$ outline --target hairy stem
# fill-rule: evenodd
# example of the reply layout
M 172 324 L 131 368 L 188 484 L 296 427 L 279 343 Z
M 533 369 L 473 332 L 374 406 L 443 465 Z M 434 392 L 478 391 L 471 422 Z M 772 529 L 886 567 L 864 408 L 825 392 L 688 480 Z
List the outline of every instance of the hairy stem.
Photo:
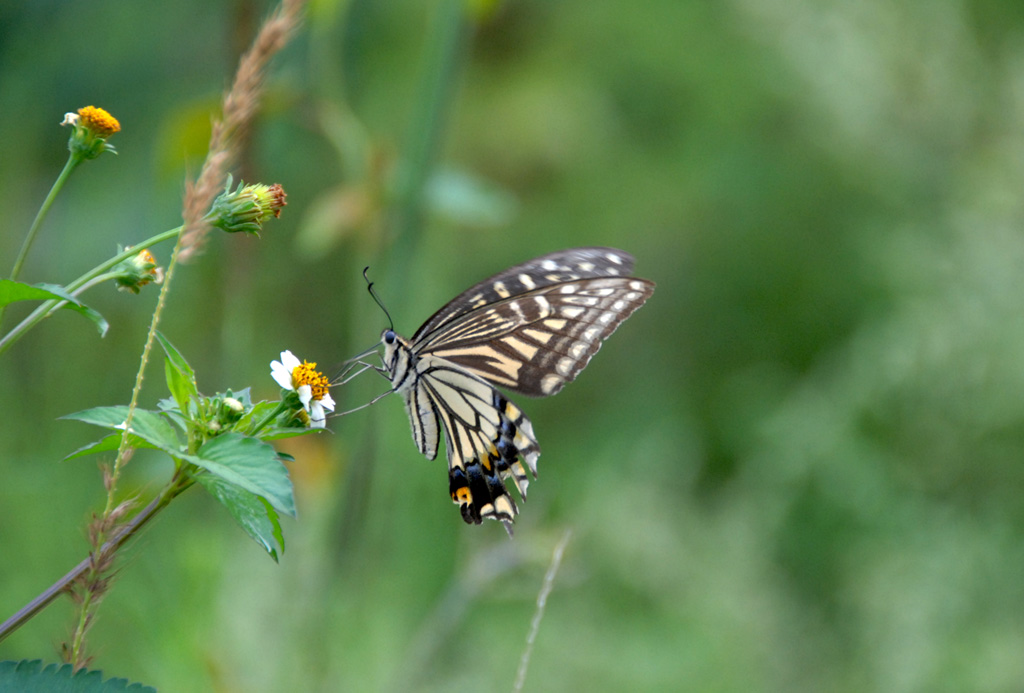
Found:
M 91 621 L 92 610 L 95 592 L 90 589 L 84 591 L 83 600 L 80 609 L 79 618 L 74 633 L 68 660 L 73 666 L 76 671 L 85 666 L 84 645 L 85 634 Z
M 191 480 L 176 478 L 152 501 L 126 524 L 114 532 L 101 549 L 101 558 L 106 559 L 114 554 L 158 513 L 192 484 Z M 94 561 L 94 556 L 90 555 L 52 585 L 0 625 L 0 642 L 41 611 L 60 595 L 68 591 L 74 583 L 88 572 Z
M 124 428 L 111 474 L 110 482 L 107 486 L 107 498 L 103 516 L 108 516 L 113 509 L 116 488 L 126 457 L 130 435 L 131 425 L 141 390 L 145 371 L 166 300 L 174 276 L 178 258 L 182 245 L 182 235 L 179 233 L 167 270 L 152 317 L 128 407 Z

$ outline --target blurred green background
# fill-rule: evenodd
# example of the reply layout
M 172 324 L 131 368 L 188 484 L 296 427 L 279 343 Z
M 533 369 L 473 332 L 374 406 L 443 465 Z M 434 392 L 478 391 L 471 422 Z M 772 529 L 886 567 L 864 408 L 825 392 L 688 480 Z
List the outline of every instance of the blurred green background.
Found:
M 162 329 L 190 360 L 206 393 L 251 385 L 259 398 L 277 397 L 268 364 L 287 348 L 329 370 L 376 341 L 386 321 L 366 294 L 360 271 L 368 264 L 400 332 L 407 335 L 454 294 L 510 264 L 573 245 L 612 245 L 635 254 L 638 274 L 658 282 L 654 298 L 615 334 L 577 382 L 552 400 L 517 400 L 533 420 L 544 454 L 511 543 L 498 523 L 467 528 L 448 498 L 444 462 L 421 459 L 397 397 L 331 423 L 332 432 L 290 444 L 300 517 L 286 523 L 287 552 L 276 566 L 210 497 L 194 490 L 176 502 L 129 549 L 90 636 L 97 668 L 169 691 L 510 690 L 552 550 L 567 529 L 573 532 L 535 644 L 525 690 L 906 691 L 1019 691 L 1024 682 L 1024 4 L 986 0 L 920 3 L 771 0 L 612 2 L 320 1 L 270 72 L 266 101 L 238 171 L 246 180 L 284 184 L 290 204 L 259 240 L 215 235 L 202 256 L 179 271 Z M 0 272 L 7 272 L 36 210 L 66 158 L 63 113 L 94 103 L 119 117 L 118 154 L 81 166 L 52 210 L 21 279 L 67 283 L 127 244 L 179 224 L 183 180 L 198 171 L 219 97 L 269 5 L 261 2 L 77 3 L 52 0 L 0 4 L 0 104 L 13 116 L 0 137 L 0 184 L 5 193 Z M 131 297 L 104 286 L 85 296 L 113 325 L 105 339 L 71 312 L 45 322 L 0 359 L 0 618 L 5 618 L 84 557 L 88 514 L 102 507 L 102 481 L 93 460 L 61 458 L 98 435 L 86 426 L 55 418 L 87 407 L 127 403 L 156 292 Z M 0 646 L 0 659 L 54 658 L 72 627 L 70 602 L 62 599 Z M 124 490 L 152 494 L 170 473 L 169 461 L 139 453 L 129 465 Z M 335 394 L 341 408 L 357 406 L 387 387 L 369 373 Z M 157 363 L 142 394 L 145 407 L 166 395 Z M 426 175 L 425 207 L 404 205 L 403 189 Z

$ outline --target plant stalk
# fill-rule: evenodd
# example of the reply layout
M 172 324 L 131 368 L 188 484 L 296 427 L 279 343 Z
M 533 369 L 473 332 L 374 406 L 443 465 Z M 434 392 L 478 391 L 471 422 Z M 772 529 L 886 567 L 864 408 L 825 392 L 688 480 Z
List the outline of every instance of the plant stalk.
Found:
M 0 642 L 45 608 L 60 595 L 68 591 L 72 585 L 88 571 L 93 563 L 93 556 L 86 558 L 52 585 L 0 625 Z M 129 522 L 114 533 L 101 549 L 101 556 L 105 558 L 117 551 L 159 512 L 192 484 L 191 480 L 175 479 L 168 486 Z

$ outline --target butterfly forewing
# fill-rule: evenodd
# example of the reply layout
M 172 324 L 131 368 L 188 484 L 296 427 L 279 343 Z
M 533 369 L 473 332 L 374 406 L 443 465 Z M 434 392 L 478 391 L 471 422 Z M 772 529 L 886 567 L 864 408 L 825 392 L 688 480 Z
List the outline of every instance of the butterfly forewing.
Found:
M 612 332 L 653 294 L 653 282 L 631 277 L 633 257 L 613 248 L 577 248 L 550 254 L 513 267 L 468 289 L 432 316 L 408 342 L 387 329 L 383 335 L 384 361 L 394 390 L 403 395 L 418 449 L 432 460 L 438 449 L 439 429 L 444 431 L 449 463 L 450 494 L 467 522 L 479 523 L 483 517 L 502 520 L 511 534 L 511 523 L 518 511 L 503 482 L 511 480 L 524 500 L 528 483 L 526 468 L 535 476 L 539 450 L 530 420 L 494 388 L 493 384 L 530 396 L 551 396 L 576 377 Z
M 419 350 L 454 362 L 500 386 L 530 396 L 549 396 L 557 393 L 583 369 L 608 336 L 652 294 L 653 283 L 633 278 L 605 277 L 564 282 L 491 304 L 449 322 L 428 337 L 421 338 Z
M 417 330 L 411 341 L 416 345 L 422 338 L 431 336 L 439 327 L 448 322 L 482 307 L 511 297 L 571 280 L 597 277 L 628 276 L 633 270 L 634 258 L 623 251 L 612 248 L 596 247 L 563 250 L 539 257 L 508 269 L 471 287 L 454 298 L 434 314 Z

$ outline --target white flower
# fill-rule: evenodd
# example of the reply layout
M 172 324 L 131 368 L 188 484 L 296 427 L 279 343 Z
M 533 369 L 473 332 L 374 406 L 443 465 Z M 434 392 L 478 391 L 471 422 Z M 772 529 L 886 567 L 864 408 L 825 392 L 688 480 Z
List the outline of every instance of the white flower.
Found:
M 283 351 L 280 360 L 271 361 L 271 375 L 282 388 L 296 392 L 305 411 L 309 413 L 310 427 L 325 428 L 326 412 L 334 411 L 335 403 L 328 390 L 329 380 L 315 369 L 316 363 L 301 361 L 290 351 Z

